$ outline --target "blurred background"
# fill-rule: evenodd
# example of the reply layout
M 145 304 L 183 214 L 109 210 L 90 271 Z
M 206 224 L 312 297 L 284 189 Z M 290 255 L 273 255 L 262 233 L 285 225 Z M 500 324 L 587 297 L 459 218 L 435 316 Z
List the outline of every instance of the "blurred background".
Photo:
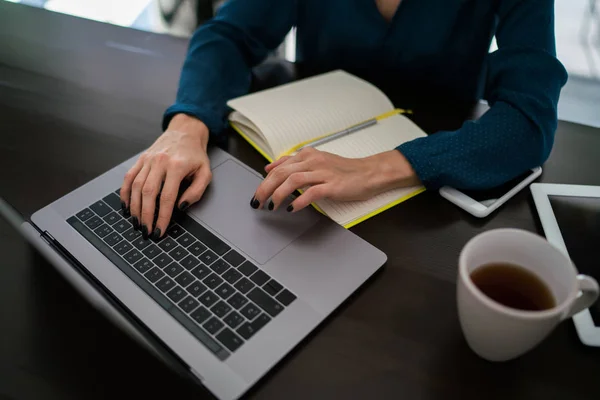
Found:
M 557 54 L 569 73 L 569 80 L 562 92 L 559 107 L 559 119 L 600 127 L 600 0 L 555 0 Z M 146 31 L 184 37 L 189 37 L 199 25 L 212 17 L 224 0 L 0 0 L 21 3 L 75 16 Z M 278 55 L 294 62 L 295 39 L 293 30 L 278 51 Z M 496 49 L 495 43 L 491 44 L 490 52 Z

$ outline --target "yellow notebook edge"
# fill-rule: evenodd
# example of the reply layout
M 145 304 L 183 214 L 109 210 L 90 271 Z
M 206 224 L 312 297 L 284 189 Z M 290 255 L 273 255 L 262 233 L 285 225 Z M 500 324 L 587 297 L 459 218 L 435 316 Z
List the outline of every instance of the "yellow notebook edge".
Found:
M 417 196 L 417 195 L 426 191 L 426 187 L 422 187 L 406 195 L 383 206 L 361 217 L 342 226 L 347 229 L 348 229 L 391 208 L 413 197 Z

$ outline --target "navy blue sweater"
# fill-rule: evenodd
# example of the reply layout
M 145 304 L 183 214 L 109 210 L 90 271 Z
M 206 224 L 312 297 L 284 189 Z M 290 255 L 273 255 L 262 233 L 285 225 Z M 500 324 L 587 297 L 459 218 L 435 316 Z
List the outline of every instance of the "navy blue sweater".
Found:
M 403 0 L 390 23 L 381 16 L 374 0 L 228 0 L 214 18 L 200 27 L 191 38 L 175 103 L 166 110 L 163 120 L 163 130 L 176 113 L 185 113 L 197 117 L 207 125 L 212 135 L 221 135 L 226 126 L 227 100 L 248 93 L 251 81 L 251 69 L 263 61 L 282 41 L 292 27 L 297 27 L 297 61 L 316 72 L 343 69 L 381 86 L 393 76 L 397 87 L 428 87 L 458 101 L 486 99 L 491 107 L 480 119 L 466 122 L 457 130 L 439 132 L 401 145 L 397 148 L 409 161 L 425 186 L 431 190 L 446 185 L 464 189 L 485 189 L 501 184 L 530 168 L 543 164 L 550 153 L 557 124 L 557 107 L 560 91 L 567 78 L 567 73 L 556 57 L 554 30 L 554 4 L 552 0 Z M 490 41 L 495 34 L 499 50 L 489 54 Z

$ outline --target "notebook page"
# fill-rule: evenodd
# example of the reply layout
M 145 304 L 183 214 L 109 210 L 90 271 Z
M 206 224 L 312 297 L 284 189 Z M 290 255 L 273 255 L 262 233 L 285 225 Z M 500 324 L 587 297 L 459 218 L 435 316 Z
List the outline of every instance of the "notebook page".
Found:
M 227 104 L 252 121 L 260 130 L 276 156 L 298 144 L 317 137 L 342 130 L 393 109 L 393 105 L 379 89 L 367 82 L 343 71 L 335 71 L 230 100 Z
M 420 128 L 404 115 L 396 115 L 379 121 L 376 125 L 327 143 L 317 147 L 317 149 L 350 158 L 357 158 L 369 156 L 393 149 L 403 143 L 426 135 Z M 379 195 L 365 201 L 337 202 L 326 199 L 315 202 L 324 212 L 334 220 L 342 225 L 346 224 L 389 204 L 420 189 L 420 185 L 415 187 L 395 189 Z
M 234 123 L 251 141 L 266 153 L 269 157 L 273 158 L 272 150 L 269 145 L 265 140 L 261 132 L 252 122 L 237 111 L 233 111 L 229 117 L 230 121 Z

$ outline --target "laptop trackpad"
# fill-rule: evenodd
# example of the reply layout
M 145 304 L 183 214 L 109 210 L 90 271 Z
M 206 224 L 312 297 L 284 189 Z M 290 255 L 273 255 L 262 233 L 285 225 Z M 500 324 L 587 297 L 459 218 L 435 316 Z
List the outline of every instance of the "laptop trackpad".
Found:
M 269 211 L 265 209 L 255 210 L 250 207 L 250 200 L 262 179 L 233 160 L 229 160 L 213 169 L 213 179 L 201 200 L 188 211 L 259 264 L 264 264 L 297 238 L 318 221 L 319 216 L 311 207 L 296 213 L 285 212 L 288 202 L 276 211 Z

